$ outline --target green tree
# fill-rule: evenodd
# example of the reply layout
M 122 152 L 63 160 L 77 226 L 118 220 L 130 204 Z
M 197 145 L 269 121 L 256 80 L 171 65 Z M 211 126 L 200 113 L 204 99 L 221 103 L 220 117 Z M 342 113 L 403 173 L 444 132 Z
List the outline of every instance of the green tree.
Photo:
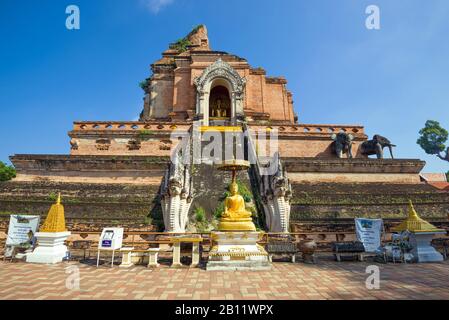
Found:
M 432 120 L 428 120 L 426 123 L 424 128 L 419 131 L 420 136 L 417 142 L 426 153 L 431 155 L 435 155 L 441 159 L 449 162 L 449 146 L 446 150 L 445 142 L 448 140 L 449 134 L 447 130 L 441 127 L 439 122 Z
M 4 163 L 0 161 L 0 181 L 7 181 L 12 179 L 16 177 L 16 171 L 14 167 L 13 166 L 9 166 Z

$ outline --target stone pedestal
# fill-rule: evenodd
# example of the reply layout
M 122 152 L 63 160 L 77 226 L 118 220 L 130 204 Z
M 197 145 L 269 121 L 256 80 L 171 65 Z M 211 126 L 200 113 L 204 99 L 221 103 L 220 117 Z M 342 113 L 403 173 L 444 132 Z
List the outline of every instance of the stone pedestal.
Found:
M 238 270 L 254 271 L 265 270 L 271 270 L 271 264 L 269 261 L 268 254 L 263 247 L 257 244 L 262 233 L 256 232 L 213 232 L 211 235 L 214 245 L 209 254 L 209 259 L 206 268 L 208 271 L 221 270 L 227 271 Z
M 31 253 L 26 256 L 26 262 L 32 263 L 53 264 L 57 263 L 62 262 L 63 258 L 67 256 L 68 250 L 64 243 L 66 239 L 70 236 L 71 232 L 65 231 L 67 232 L 58 232 L 54 233 L 46 232 L 39 232 L 35 234 L 38 244 L 37 248 Z
M 445 261 L 443 257 L 435 248 L 431 246 L 431 242 L 434 236 L 438 234 L 445 234 L 445 232 L 421 232 L 417 233 L 412 233 L 410 238 L 410 242 L 413 247 L 412 254 L 418 258 L 418 262 L 438 262 Z
M 175 237 L 170 239 L 173 244 L 173 261 L 171 267 L 174 268 L 178 268 L 183 267 L 181 260 L 181 243 L 192 243 L 192 261 L 190 267 L 197 267 L 200 261 L 200 244 L 203 240 L 202 238 L 180 237 Z
M 177 268 L 182 267 L 181 260 L 181 243 L 177 241 L 173 243 L 173 258 L 171 267 L 173 268 Z
M 160 249 L 161 248 L 149 248 L 148 251 L 149 258 L 148 267 L 151 268 L 155 268 L 159 266 L 158 260 L 158 256 Z
M 134 250 L 134 247 L 124 247 L 120 249 L 120 251 L 122 254 L 122 261 L 119 267 L 126 268 L 130 267 L 134 265 L 132 262 L 132 250 Z

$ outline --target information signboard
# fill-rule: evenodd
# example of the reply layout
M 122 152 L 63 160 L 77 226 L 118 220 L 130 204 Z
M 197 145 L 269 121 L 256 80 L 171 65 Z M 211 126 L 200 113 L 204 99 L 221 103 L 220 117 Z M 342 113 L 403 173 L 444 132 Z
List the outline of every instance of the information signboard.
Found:
M 17 246 L 22 245 L 26 243 L 30 243 L 34 239 L 34 235 L 37 231 L 39 226 L 40 216 L 24 215 L 11 215 L 6 243 L 6 246 Z
M 104 250 L 117 250 L 121 248 L 122 246 L 124 229 L 122 228 L 105 228 L 102 232 L 99 243 L 99 249 Z
M 381 236 L 383 225 L 383 219 L 370 219 L 356 218 L 355 220 L 357 239 L 363 243 L 366 252 L 373 253 L 379 249 L 381 245 Z

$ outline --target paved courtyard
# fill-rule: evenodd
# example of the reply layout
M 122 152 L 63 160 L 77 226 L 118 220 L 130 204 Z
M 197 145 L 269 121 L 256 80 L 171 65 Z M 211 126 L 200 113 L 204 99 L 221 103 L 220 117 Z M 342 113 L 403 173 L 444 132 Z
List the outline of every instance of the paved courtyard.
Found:
M 68 262 L 53 266 L 0 262 L 0 299 L 181 299 L 185 300 L 196 299 L 373 299 L 449 299 L 449 262 L 434 264 L 379 264 L 381 281 L 379 290 L 368 290 L 364 284 L 368 275 L 365 271 L 369 263 L 351 262 L 339 263 L 325 259 L 316 265 L 282 262 L 274 263 L 272 272 L 210 272 L 200 269 L 171 269 L 166 266 L 153 270 L 138 266 L 128 269 L 116 267 L 111 269 L 105 266 L 98 268 L 90 265 L 73 262 Z M 79 270 L 80 288 L 68 289 L 73 287 L 76 271 Z

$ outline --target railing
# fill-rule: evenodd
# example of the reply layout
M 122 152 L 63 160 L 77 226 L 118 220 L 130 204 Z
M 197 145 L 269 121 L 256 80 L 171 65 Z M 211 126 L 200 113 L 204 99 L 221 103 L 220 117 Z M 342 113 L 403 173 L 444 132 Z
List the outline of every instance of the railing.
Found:
M 281 237 L 289 236 L 294 239 L 293 243 L 298 243 L 303 240 L 314 240 L 322 249 L 326 250 L 327 246 L 336 241 L 351 241 L 355 240 L 355 232 L 293 232 L 291 233 L 263 233 L 259 242 L 259 244 L 264 245 L 268 243 L 273 239 L 277 239 Z M 123 246 L 141 248 L 147 248 L 155 244 L 169 244 L 168 238 L 179 236 L 197 236 L 204 239 L 202 246 L 209 247 L 213 244 L 209 233 L 177 233 L 155 232 L 137 232 L 125 232 L 124 237 Z M 92 241 L 92 248 L 96 248 L 101 232 L 72 232 L 72 234 L 67 242 L 69 246 L 75 241 L 84 240 L 88 240 Z
M 291 242 L 298 243 L 304 240 L 314 240 L 318 246 L 317 251 L 322 252 L 332 252 L 331 248 L 331 244 L 335 242 L 352 241 L 356 241 L 356 234 L 353 232 L 294 232 L 290 233 L 264 233 L 258 243 L 261 245 L 267 245 L 271 240 L 289 237 Z M 171 245 L 169 238 L 179 236 L 196 236 L 204 239 L 202 245 L 207 253 L 212 245 L 212 240 L 209 233 L 176 233 L 154 232 L 126 232 L 124 235 L 123 247 L 133 247 L 137 249 L 141 248 L 146 249 L 154 245 L 164 245 L 162 244 Z M 93 250 L 97 249 L 101 232 L 78 232 L 74 231 L 67 242 L 68 247 L 74 249 L 80 249 L 72 247 L 75 241 L 88 241 L 90 244 L 88 249 Z M 5 247 L 6 238 L 0 238 L 0 255 L 2 255 Z M 382 238 L 382 242 L 386 243 L 391 241 L 391 233 L 385 233 Z M 449 235 L 442 237 L 445 241 L 449 240 Z M 0 233 L 7 234 L 6 230 L 0 230 Z
M 118 121 L 109 122 L 105 121 L 92 122 L 94 121 L 87 121 L 85 122 L 74 122 L 73 130 L 76 131 L 138 131 L 148 130 L 149 131 L 172 131 L 177 129 L 186 130 L 191 126 L 191 123 L 156 122 Z M 329 134 L 343 132 L 359 135 L 364 135 L 364 127 L 356 125 L 344 125 L 322 124 L 300 124 L 294 125 L 269 124 L 265 125 L 248 125 L 252 129 L 277 129 L 280 133 L 315 134 Z M 210 123 L 211 125 L 214 121 L 223 125 L 223 121 L 217 121 L 212 119 Z M 227 120 L 225 122 L 229 124 Z
M 277 129 L 280 133 L 315 134 L 330 134 L 342 132 L 359 135 L 364 135 L 364 126 L 352 125 L 312 124 L 285 125 L 277 124 L 269 125 L 250 125 L 250 129 L 266 129 L 264 128 L 273 129 Z
M 159 122 L 157 123 L 137 122 L 131 121 L 109 122 L 100 121 L 98 122 L 74 122 L 73 131 L 92 131 L 90 130 L 98 131 L 160 131 L 171 131 L 179 129 L 186 130 L 190 127 L 190 124 L 182 123 Z

